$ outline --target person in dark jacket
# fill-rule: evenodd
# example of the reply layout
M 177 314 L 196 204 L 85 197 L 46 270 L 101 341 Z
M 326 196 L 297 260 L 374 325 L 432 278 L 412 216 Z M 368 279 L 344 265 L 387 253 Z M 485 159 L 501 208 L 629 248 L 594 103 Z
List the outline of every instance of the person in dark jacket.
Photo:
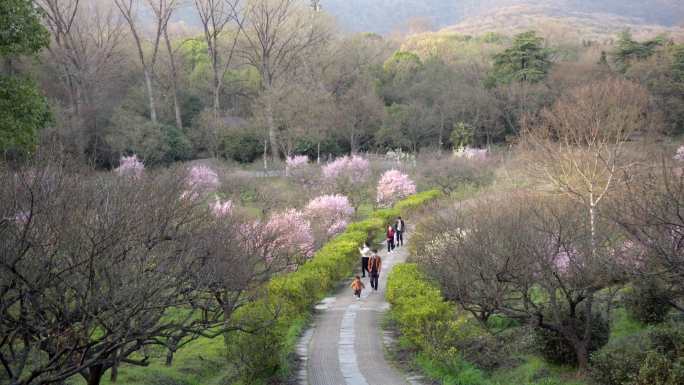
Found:
M 369 260 L 370 280 L 371 286 L 376 292 L 378 289 L 378 285 L 379 275 L 381 271 L 382 267 L 382 261 L 376 250 L 373 250 L 373 254 Z
M 399 247 L 399 246 L 403 246 L 403 235 L 405 231 L 405 223 L 403 219 L 399 216 L 396 221 L 394 225 L 394 227 L 396 235 L 396 246 Z

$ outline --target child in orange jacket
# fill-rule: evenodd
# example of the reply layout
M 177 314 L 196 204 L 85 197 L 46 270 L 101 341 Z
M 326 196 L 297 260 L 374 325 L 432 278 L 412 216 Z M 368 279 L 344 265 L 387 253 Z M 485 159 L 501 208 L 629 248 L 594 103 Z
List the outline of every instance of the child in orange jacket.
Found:
M 361 278 L 357 275 L 353 281 L 351 285 L 351 287 L 354 291 L 354 295 L 360 300 L 361 293 L 365 286 L 361 280 Z

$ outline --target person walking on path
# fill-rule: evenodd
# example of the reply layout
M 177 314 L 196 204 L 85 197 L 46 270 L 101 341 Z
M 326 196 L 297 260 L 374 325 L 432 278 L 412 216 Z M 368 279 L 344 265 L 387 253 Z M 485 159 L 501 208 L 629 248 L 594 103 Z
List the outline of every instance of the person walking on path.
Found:
M 403 219 L 399 216 L 396 221 L 394 226 L 396 231 L 396 247 L 403 246 L 403 234 L 405 230 L 405 223 Z
M 364 242 L 363 248 L 359 248 L 359 249 L 361 256 L 362 277 L 366 277 L 366 273 L 368 270 L 368 265 L 371 252 L 371 251 L 367 242 Z
M 382 267 L 382 261 L 376 250 L 373 250 L 373 254 L 369 261 L 370 279 L 371 286 L 376 292 L 378 289 L 378 285 L 379 275 L 381 271 Z
M 365 287 L 365 286 L 361 280 L 361 278 L 357 275 L 353 281 L 351 285 L 351 287 L 353 290 L 354 294 L 357 298 L 357 300 L 360 300 L 362 291 Z
M 392 225 L 389 225 L 387 229 L 386 237 L 387 241 L 387 249 L 388 253 L 392 252 L 394 250 L 395 246 L 394 241 L 395 233 L 394 229 Z

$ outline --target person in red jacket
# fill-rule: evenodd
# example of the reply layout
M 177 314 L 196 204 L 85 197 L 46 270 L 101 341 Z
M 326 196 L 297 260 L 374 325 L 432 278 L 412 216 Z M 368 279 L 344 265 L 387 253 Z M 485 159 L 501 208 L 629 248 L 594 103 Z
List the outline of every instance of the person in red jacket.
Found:
M 395 231 L 392 225 L 389 225 L 387 229 L 386 235 L 387 241 L 387 249 L 388 253 L 392 252 L 394 249 L 395 245 L 394 241 L 395 235 Z

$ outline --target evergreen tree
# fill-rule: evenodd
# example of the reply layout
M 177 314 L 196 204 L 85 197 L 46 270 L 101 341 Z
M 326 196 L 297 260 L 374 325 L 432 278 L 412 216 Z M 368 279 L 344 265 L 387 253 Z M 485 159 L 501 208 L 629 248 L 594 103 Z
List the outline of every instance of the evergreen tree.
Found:
M 3 59 L 3 74 L 0 74 L 0 132 L 0 151 L 4 153 L 11 151 L 29 151 L 35 147 L 38 130 L 50 122 L 49 110 L 46 99 L 40 92 L 32 80 L 14 73 L 12 58 L 21 55 L 32 55 L 49 44 L 49 34 L 40 22 L 39 15 L 32 2 L 28 0 L 1 0 L 0 5 L 0 55 Z
M 612 54 L 614 63 L 615 63 L 619 71 L 624 72 L 628 69 L 631 60 L 643 60 L 649 58 L 655 53 L 657 48 L 661 46 L 665 43 L 665 38 L 662 36 L 658 36 L 653 39 L 641 42 L 639 42 L 634 40 L 630 31 L 626 30 L 621 33 L 618 38 L 615 51 Z
M 489 85 L 494 86 L 498 84 L 507 84 L 513 82 L 523 82 L 536 83 L 545 79 L 548 74 L 552 64 L 550 60 L 551 51 L 543 46 L 544 39 L 538 36 L 535 31 L 529 31 L 515 36 L 511 47 L 498 54 L 494 55 L 494 59 L 493 70 L 489 80 Z
M 672 65 L 673 77 L 677 82 L 684 83 L 684 44 L 673 46 L 672 51 L 673 56 L 672 61 Z

